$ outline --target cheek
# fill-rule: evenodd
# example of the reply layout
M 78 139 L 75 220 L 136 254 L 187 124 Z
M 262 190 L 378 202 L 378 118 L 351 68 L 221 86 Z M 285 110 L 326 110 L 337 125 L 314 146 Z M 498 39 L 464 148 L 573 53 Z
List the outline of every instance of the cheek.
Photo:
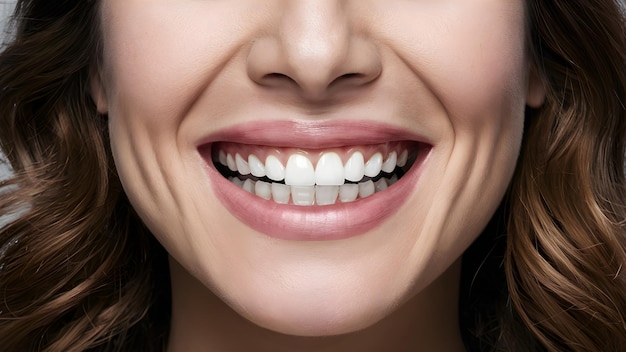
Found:
M 222 62 L 229 58 L 229 52 L 239 47 L 233 43 L 234 38 L 239 38 L 241 29 L 232 17 L 241 14 L 226 3 L 187 1 L 174 4 L 169 1 L 154 1 L 147 5 L 145 1 L 127 0 L 113 0 L 102 2 L 104 49 L 104 59 L 103 68 L 108 105 L 110 131 L 112 148 L 119 174 L 126 191 L 134 206 L 147 223 L 159 223 L 161 214 L 166 211 L 171 214 L 185 213 L 177 205 L 186 203 L 180 200 L 188 197 L 178 185 L 192 185 L 196 183 L 184 178 L 190 168 L 187 161 L 180 158 L 181 152 L 190 148 L 189 141 L 181 134 L 181 125 L 186 115 L 196 101 L 197 97 L 222 67 Z
M 493 129 L 502 124 L 501 128 L 509 128 L 508 123 L 522 115 L 525 99 L 527 66 L 525 54 L 523 15 L 514 16 L 495 16 L 484 21 L 472 21 L 460 19 L 456 22 L 449 23 L 447 27 L 451 33 L 444 38 L 436 49 L 437 55 L 432 72 L 436 73 L 427 79 L 443 104 L 457 133 L 467 129 L 472 130 L 484 128 Z M 515 126 L 520 121 L 514 121 Z
M 200 93 L 215 77 L 240 46 L 238 40 L 255 27 L 258 20 L 248 14 L 250 9 L 240 9 L 241 5 L 216 2 L 181 1 L 174 4 L 170 1 L 154 1 L 149 4 L 135 0 L 121 1 L 105 1 L 102 8 L 105 70 L 107 74 L 109 96 L 116 99 L 110 104 L 121 106 L 137 115 L 144 116 L 151 123 L 166 127 L 180 121 Z M 245 27 L 240 25 L 239 17 L 250 18 Z
M 414 63 L 414 70 L 437 100 L 439 114 L 434 118 L 446 133 L 434 159 L 442 161 L 439 176 L 432 175 L 432 179 L 437 179 L 439 186 L 428 214 L 434 219 L 427 222 L 427 230 L 441 233 L 439 248 L 445 253 L 459 253 L 480 233 L 497 207 L 505 193 L 515 168 L 522 139 L 526 96 L 527 72 L 522 6 L 485 1 L 485 5 L 500 6 L 500 10 L 491 11 L 476 4 L 476 9 L 469 9 L 473 4 L 459 7 L 457 14 L 446 19 L 445 23 L 435 26 L 429 41 L 422 44 L 408 62 Z
M 527 67 L 525 49 L 525 26 L 524 3 L 520 1 L 478 0 L 472 1 L 412 2 L 395 3 L 388 9 L 379 9 L 394 20 L 381 24 L 381 30 L 394 49 L 404 60 L 411 70 L 440 104 L 439 108 L 447 115 L 456 133 L 465 130 L 476 130 L 480 125 L 498 123 L 498 119 L 519 113 L 525 101 Z

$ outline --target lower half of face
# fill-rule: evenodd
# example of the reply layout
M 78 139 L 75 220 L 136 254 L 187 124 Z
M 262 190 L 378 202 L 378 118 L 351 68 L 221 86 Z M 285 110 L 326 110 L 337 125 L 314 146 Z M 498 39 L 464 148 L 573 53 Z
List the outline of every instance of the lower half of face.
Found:
M 103 2 L 105 62 L 102 70 L 100 110 L 109 114 L 112 148 L 121 180 L 136 211 L 177 262 L 245 317 L 262 326 L 285 333 L 301 335 L 322 335 L 354 331 L 376 322 L 404 301 L 418 294 L 453 263 L 482 230 L 503 197 L 515 166 L 521 140 L 528 84 L 524 42 L 524 12 L 522 2 L 489 0 L 421 2 L 363 0 L 327 2 L 242 0 L 225 2 L 167 1 L 112 0 Z

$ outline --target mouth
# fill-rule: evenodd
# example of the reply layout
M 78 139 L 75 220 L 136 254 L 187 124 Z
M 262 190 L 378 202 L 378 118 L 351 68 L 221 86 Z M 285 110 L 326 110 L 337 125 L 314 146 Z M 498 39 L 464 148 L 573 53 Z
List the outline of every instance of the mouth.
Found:
M 412 166 L 421 154 L 427 152 L 427 146 L 419 142 L 403 141 L 396 141 L 373 145 L 349 146 L 340 148 L 318 149 L 283 148 L 243 144 L 228 142 L 220 142 L 212 145 L 211 160 L 217 171 L 225 178 L 240 188 L 263 199 L 280 204 L 292 204 L 298 206 L 325 206 L 341 203 L 349 203 L 370 197 L 385 190 L 399 181 Z
M 361 235 L 381 225 L 401 208 L 419 183 L 421 172 L 432 149 L 432 144 L 417 136 L 385 124 L 337 122 L 327 123 L 266 122 L 242 124 L 208 137 L 198 144 L 198 150 L 215 195 L 229 213 L 249 227 L 270 237 L 286 240 L 303 241 L 338 240 Z

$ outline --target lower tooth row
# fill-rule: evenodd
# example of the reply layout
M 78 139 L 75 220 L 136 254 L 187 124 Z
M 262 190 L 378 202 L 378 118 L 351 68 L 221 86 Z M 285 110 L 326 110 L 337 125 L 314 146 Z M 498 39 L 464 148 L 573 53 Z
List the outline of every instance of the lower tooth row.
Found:
M 393 185 L 399 179 L 394 175 L 390 178 L 382 178 L 376 181 L 370 180 L 356 184 L 346 184 L 339 186 L 290 186 L 279 183 L 271 183 L 263 181 L 255 181 L 251 179 L 242 180 L 236 177 L 230 177 L 229 180 L 238 186 L 249 192 L 267 200 L 272 200 L 277 203 L 282 204 L 287 204 L 291 201 L 293 204 L 301 206 L 324 205 L 334 204 L 338 202 L 352 202 L 359 198 L 366 198 Z

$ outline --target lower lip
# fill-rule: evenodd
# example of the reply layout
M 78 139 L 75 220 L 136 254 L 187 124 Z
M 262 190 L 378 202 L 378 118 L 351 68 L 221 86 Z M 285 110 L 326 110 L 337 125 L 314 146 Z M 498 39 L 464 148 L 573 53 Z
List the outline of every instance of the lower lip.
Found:
M 320 206 L 299 206 L 288 204 L 279 204 L 252 194 L 240 188 L 222 176 L 215 168 L 210 160 L 204 160 L 207 166 L 208 174 L 217 197 L 229 212 L 249 227 L 270 237 L 286 240 L 299 241 L 319 241 L 344 239 L 361 235 L 375 228 L 381 224 L 399 209 L 406 201 L 417 183 L 428 153 L 417 159 L 409 171 L 397 182 L 392 186 L 367 198 L 351 202 Z

